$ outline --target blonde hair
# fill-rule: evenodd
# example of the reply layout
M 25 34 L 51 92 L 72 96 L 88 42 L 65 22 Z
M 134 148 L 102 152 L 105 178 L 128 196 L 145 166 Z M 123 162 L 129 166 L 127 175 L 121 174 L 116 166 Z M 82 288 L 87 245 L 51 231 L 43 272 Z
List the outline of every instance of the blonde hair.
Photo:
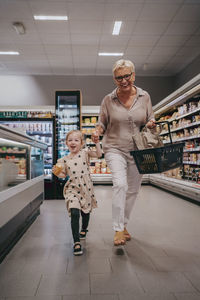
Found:
M 74 133 L 76 133 L 80 135 L 81 144 L 83 145 L 84 141 L 84 137 L 81 131 L 79 130 L 72 130 L 68 132 L 66 136 L 66 144 L 68 140 L 70 135 Z
M 135 72 L 135 65 L 129 60 L 119 59 L 121 60 L 116 61 L 113 67 L 112 71 L 113 74 L 113 76 L 116 70 L 121 68 L 128 67 L 131 69 L 131 72 Z

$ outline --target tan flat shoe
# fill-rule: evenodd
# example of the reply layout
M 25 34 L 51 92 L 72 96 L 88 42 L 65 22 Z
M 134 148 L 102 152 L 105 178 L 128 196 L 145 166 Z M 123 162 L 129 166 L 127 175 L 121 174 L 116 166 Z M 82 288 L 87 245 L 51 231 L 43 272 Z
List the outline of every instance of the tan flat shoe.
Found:
M 126 241 L 130 241 L 131 240 L 131 236 L 125 227 L 123 233 L 124 231 L 124 236 L 126 240 Z
M 115 246 L 124 245 L 126 242 L 126 240 L 124 236 L 124 231 L 116 231 L 115 233 L 114 240 L 114 244 Z

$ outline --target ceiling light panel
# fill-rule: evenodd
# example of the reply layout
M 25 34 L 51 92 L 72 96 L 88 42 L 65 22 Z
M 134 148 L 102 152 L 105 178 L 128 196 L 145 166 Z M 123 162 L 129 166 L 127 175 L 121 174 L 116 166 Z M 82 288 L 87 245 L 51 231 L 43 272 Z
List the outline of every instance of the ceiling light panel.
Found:
M 0 51 L 0 55 L 19 55 L 19 52 L 15 51 Z
M 122 21 L 115 21 L 113 29 L 112 35 L 119 35 L 120 30 L 122 23 Z
M 66 21 L 68 20 L 68 16 L 52 16 L 38 15 L 34 15 L 34 19 L 37 20 L 46 20 L 61 21 Z
M 117 53 L 113 52 L 101 52 L 97 54 L 100 56 L 122 56 L 125 54 L 123 53 L 119 53 L 115 52 Z

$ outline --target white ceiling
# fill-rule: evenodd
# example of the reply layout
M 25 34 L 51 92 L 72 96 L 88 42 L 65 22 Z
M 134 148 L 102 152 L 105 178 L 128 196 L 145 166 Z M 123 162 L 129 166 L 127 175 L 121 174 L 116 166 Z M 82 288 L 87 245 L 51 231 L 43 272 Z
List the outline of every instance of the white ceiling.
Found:
M 200 53 L 200 0 L 0 0 L 0 51 L 20 51 L 20 56 L 0 56 L 0 74 L 24 74 L 57 75 L 111 75 L 112 64 L 119 58 L 113 57 L 99 57 L 97 52 L 124 52 L 124 58 L 132 60 L 135 64 L 137 75 L 156 75 L 161 76 L 174 75 L 182 70 L 194 60 Z M 69 21 L 35 21 L 32 15 L 68 15 Z M 14 21 L 23 22 L 26 28 L 26 35 L 18 35 L 11 25 Z M 119 36 L 113 36 L 112 31 L 115 19 L 123 22 Z M 147 64 L 147 71 L 142 67 Z

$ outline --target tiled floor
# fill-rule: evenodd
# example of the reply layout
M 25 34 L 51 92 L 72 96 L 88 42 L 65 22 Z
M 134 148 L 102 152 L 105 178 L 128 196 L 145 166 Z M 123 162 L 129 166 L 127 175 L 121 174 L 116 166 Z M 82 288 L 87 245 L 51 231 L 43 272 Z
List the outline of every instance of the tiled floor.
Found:
M 111 186 L 95 186 L 99 207 L 92 214 L 87 240 L 82 243 L 84 247 L 84 255 L 80 257 L 74 257 L 72 253 L 72 238 L 70 228 L 70 220 L 66 213 L 64 201 L 60 200 L 54 201 L 45 201 L 41 208 L 41 214 L 9 254 L 0 266 L 0 300 L 103 300 L 195 300 L 200 299 L 200 207 L 161 190 L 148 186 L 142 186 L 139 197 L 134 209 L 128 229 L 134 238 L 123 247 L 113 247 L 113 234 L 111 223 L 111 196 L 112 190 Z

